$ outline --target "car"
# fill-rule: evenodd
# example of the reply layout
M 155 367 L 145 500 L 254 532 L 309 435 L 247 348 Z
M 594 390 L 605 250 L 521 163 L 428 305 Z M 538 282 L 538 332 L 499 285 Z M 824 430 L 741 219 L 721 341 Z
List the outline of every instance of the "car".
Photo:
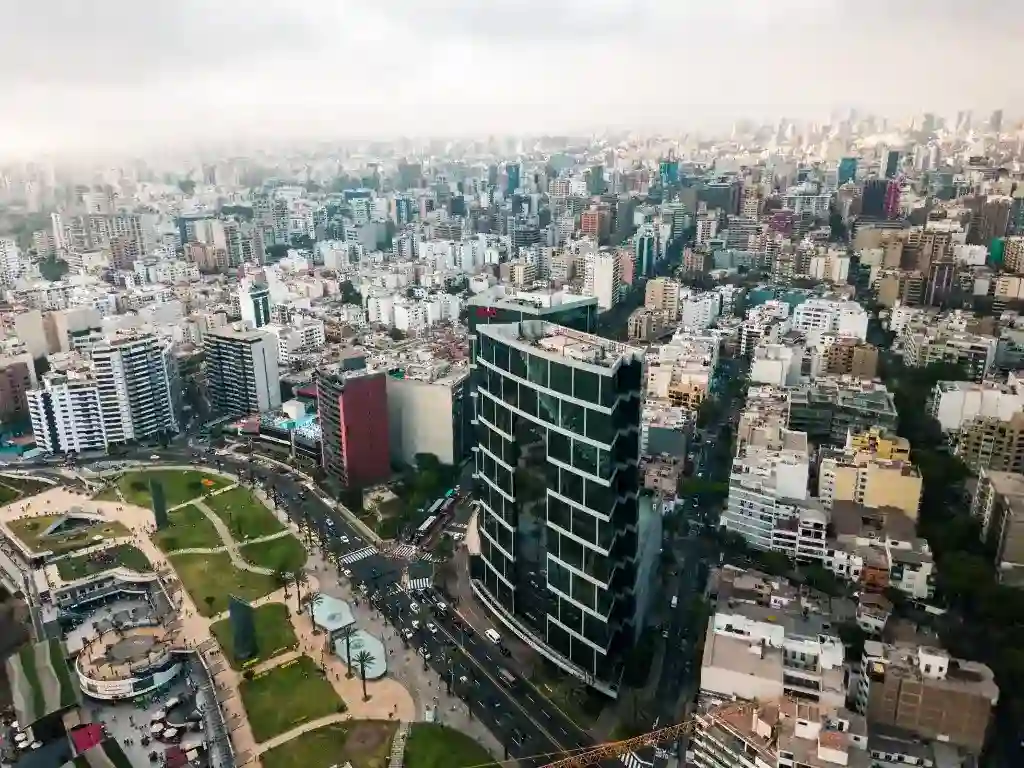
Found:
M 465 675 L 461 675 L 458 679 L 460 683 L 464 684 L 468 684 L 469 680 L 468 679 Z
M 156 454 L 152 454 L 154 455 L 150 455 L 149 459 L 152 461 L 156 461 L 160 460 L 160 456 Z
M 350 540 L 348 536 L 344 535 L 343 534 L 340 538 L 341 543 L 345 544 L 349 544 Z
M 403 637 L 407 640 L 411 640 L 414 634 L 412 630 L 407 628 L 402 631 Z
M 436 625 L 429 621 L 426 625 L 426 629 L 432 634 L 436 634 L 438 629 Z
M 505 657 L 511 657 L 511 651 L 506 647 L 502 645 L 499 649 L 500 654 Z
M 330 517 L 326 518 L 325 523 L 327 528 L 333 530 L 335 527 L 335 522 Z
M 417 620 L 413 620 L 410 624 L 411 628 L 415 631 L 418 631 L 420 628 L 420 622 Z
M 662 631 L 662 637 L 666 639 L 668 638 L 670 633 L 668 629 L 666 629 Z
M 421 647 L 419 650 L 420 655 L 423 657 L 424 661 L 429 661 L 431 658 L 431 654 L 425 647 Z
M 347 578 L 351 579 L 353 575 L 351 570 L 347 568 L 343 568 L 342 570 L 342 574 Z
M 415 601 L 411 601 L 410 604 L 410 609 L 413 611 L 418 611 L 420 607 L 418 603 Z

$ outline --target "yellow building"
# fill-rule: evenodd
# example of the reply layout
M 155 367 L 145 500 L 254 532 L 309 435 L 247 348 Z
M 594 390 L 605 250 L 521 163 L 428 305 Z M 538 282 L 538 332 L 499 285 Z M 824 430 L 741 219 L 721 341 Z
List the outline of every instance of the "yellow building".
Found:
M 855 453 L 866 452 L 877 458 L 892 461 L 909 461 L 911 446 L 907 439 L 889 432 L 881 427 L 873 427 L 869 430 L 855 434 L 848 434 L 846 446 L 846 451 Z
M 870 508 L 893 507 L 903 512 L 912 520 L 917 521 L 922 490 L 922 479 L 917 468 L 905 461 L 882 459 L 866 451 L 857 453 L 838 451 L 826 453 L 821 462 L 818 478 L 818 495 L 823 505 L 829 509 L 836 501 L 850 501 Z

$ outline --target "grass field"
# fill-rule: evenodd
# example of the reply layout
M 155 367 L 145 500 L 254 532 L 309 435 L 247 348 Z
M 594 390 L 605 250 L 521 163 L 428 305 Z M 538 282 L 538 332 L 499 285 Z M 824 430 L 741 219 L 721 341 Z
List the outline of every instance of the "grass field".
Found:
M 101 522 L 75 527 L 66 532 L 43 536 L 44 532 L 55 522 L 65 516 L 61 514 L 51 514 L 17 519 L 8 523 L 11 530 L 25 545 L 35 552 L 51 551 L 57 554 L 63 554 L 100 543 L 104 539 L 116 538 L 129 535 L 129 531 L 121 524 L 115 521 Z
M 262 675 L 251 680 L 243 680 L 240 685 L 240 693 L 256 742 L 262 742 L 311 720 L 345 710 L 345 705 L 310 657 L 302 656 L 295 660 L 274 668 Z
M 151 571 L 152 567 L 144 553 L 135 547 L 127 544 L 123 544 L 103 551 L 57 560 L 58 573 L 63 580 L 68 581 L 108 570 L 117 567 L 124 567 L 141 572 Z
M 229 555 L 225 552 L 213 554 L 169 555 L 170 560 L 182 583 L 193 599 L 200 613 L 205 616 L 214 616 L 226 610 L 231 595 L 251 601 L 264 596 L 278 588 L 273 576 L 266 576 L 238 569 L 231 563 Z
M 288 651 L 296 645 L 297 639 L 289 619 L 289 608 L 283 604 L 277 603 L 269 603 L 256 607 L 253 618 L 259 652 L 258 661 L 265 661 Z M 218 641 L 225 657 L 233 668 L 241 669 L 243 661 L 236 659 L 233 652 L 233 635 L 232 626 L 229 620 L 223 619 L 211 625 L 211 630 Z
M 308 558 L 308 554 L 303 546 L 295 537 L 288 535 L 268 541 L 245 545 L 240 548 L 240 553 L 245 560 L 253 564 L 261 567 L 293 573 L 304 566 Z
M 498 764 L 490 754 L 479 743 L 462 733 L 438 724 L 428 723 L 414 723 L 411 728 L 405 751 L 405 768 L 464 768 L 468 766 L 493 765 L 498 768 Z
M 239 542 L 272 534 L 284 530 L 284 526 L 265 505 L 246 488 L 236 487 L 206 499 L 205 503 L 225 522 L 235 539 Z
M 222 477 L 193 470 L 160 470 L 143 472 L 139 471 L 126 473 L 118 481 L 118 485 L 125 500 L 129 503 L 148 508 L 153 504 L 149 484 L 152 479 L 159 480 L 163 486 L 164 494 L 167 507 L 177 506 L 211 491 L 231 485 L 231 481 Z M 203 480 L 211 481 L 212 485 L 204 485 Z
M 29 497 L 50 489 L 56 486 L 29 478 L 17 478 L 2 476 L 0 480 L 0 507 L 21 499 Z
M 260 756 L 263 768 L 328 768 L 335 765 L 351 764 L 353 768 L 386 768 L 392 739 L 398 724 L 391 721 L 357 720 L 348 722 L 331 724 L 303 734 Z
M 93 497 L 93 500 L 98 501 L 104 501 L 117 502 L 121 500 L 121 498 L 118 492 L 116 485 L 110 485 L 102 490 Z
M 164 552 L 194 548 L 215 548 L 225 546 L 214 525 L 200 509 L 192 503 L 169 512 L 169 526 L 153 535 L 153 542 Z

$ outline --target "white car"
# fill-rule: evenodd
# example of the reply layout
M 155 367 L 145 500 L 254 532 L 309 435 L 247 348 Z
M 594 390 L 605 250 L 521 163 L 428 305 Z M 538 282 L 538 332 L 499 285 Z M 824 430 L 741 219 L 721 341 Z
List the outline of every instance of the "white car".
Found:
M 419 630 L 420 626 L 420 622 L 417 620 L 413 620 L 410 624 L 411 627 L 414 631 Z
M 431 655 L 429 651 L 425 647 L 421 647 L 419 650 L 420 655 L 423 657 L 424 661 L 428 661 L 431 659 Z
M 411 640 L 414 634 L 412 630 L 407 628 L 402 631 L 403 637 L 407 640 Z
M 420 606 L 419 605 L 416 601 L 411 601 L 410 604 L 410 609 L 413 611 L 418 611 Z
M 350 540 L 348 536 L 344 535 L 342 535 L 339 539 L 341 543 L 345 544 L 349 544 Z
M 342 570 L 342 574 L 347 578 L 351 579 L 353 574 L 352 573 L 350 569 L 346 568 L 345 568 L 343 569 Z
M 437 630 L 438 629 L 436 625 L 432 623 L 427 623 L 426 625 L 426 629 L 432 634 L 436 634 Z
M 149 459 L 152 461 L 156 461 L 160 460 L 160 456 L 156 454 L 152 454 L 154 455 L 150 455 Z

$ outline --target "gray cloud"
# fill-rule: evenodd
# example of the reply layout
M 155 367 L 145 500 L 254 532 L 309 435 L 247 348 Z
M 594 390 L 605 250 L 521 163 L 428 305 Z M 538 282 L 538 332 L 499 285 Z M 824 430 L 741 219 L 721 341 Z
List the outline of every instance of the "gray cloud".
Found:
M 746 114 L 824 116 L 831 108 L 846 105 L 912 112 L 1013 106 L 1024 98 L 1015 55 L 1024 27 L 1017 0 L 978 0 L 966 5 L 950 0 L 473 0 L 246 0 L 96 0 L 25 0 L 0 29 L 0 91 L 6 98 L 0 117 L 0 147 L 17 148 L 293 134 L 329 135 L 558 130 L 604 124 L 689 128 Z

